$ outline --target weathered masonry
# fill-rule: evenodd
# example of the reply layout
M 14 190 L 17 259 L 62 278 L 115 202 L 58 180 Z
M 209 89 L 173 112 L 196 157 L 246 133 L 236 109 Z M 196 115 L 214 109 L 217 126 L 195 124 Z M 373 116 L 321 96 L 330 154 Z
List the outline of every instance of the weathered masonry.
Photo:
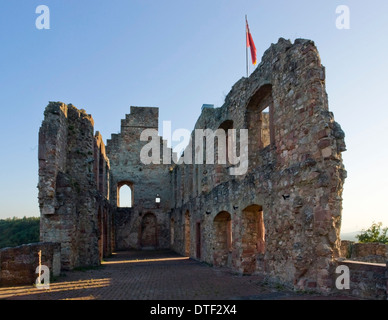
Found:
M 249 78 L 242 78 L 233 87 L 220 108 L 204 107 L 194 129 L 224 130 L 226 136 L 236 128 L 237 154 L 247 153 L 247 158 L 242 165 L 247 166 L 246 173 L 237 175 L 231 174 L 238 165 L 217 163 L 219 139 L 214 139 L 215 163 L 189 164 L 145 164 L 140 161 L 140 154 L 147 141 L 140 141 L 140 134 L 145 129 L 158 129 L 158 108 L 131 107 L 130 113 L 122 120 L 120 133 L 112 135 L 105 146 L 99 133 L 94 134 L 92 117 L 71 105 L 52 103 L 48 105 L 40 132 L 39 155 L 39 200 L 41 211 L 41 241 L 61 243 L 61 267 L 70 269 L 82 265 L 97 265 L 104 255 L 108 255 L 115 250 L 168 248 L 216 266 L 227 266 L 242 274 L 262 273 L 274 280 L 302 289 L 311 289 L 327 292 L 332 290 L 335 259 L 339 256 L 342 194 L 346 174 L 340 154 L 345 151 L 344 134 L 328 108 L 328 100 L 325 88 L 325 71 L 314 43 L 308 40 L 298 39 L 294 43 L 281 39 L 264 53 L 261 63 Z M 245 150 L 238 150 L 242 129 L 248 129 L 248 142 Z M 166 142 L 160 138 L 160 149 L 166 152 Z M 190 144 L 186 150 L 188 154 L 195 146 Z M 226 149 L 234 147 L 226 142 Z
M 140 141 L 140 135 L 144 129 L 158 129 L 158 108 L 131 107 L 131 113 L 121 121 L 121 133 L 112 135 L 111 139 L 107 141 L 107 152 L 111 166 L 110 171 L 111 191 L 110 200 L 115 211 L 114 220 L 115 218 L 116 249 L 121 250 L 130 248 L 143 249 L 154 249 L 169 248 L 170 244 L 169 227 L 169 213 L 171 206 L 169 199 L 171 195 L 169 165 L 143 164 L 140 160 L 140 154 L 141 150 L 147 142 Z M 130 203 L 128 207 L 122 208 L 120 202 L 124 200 L 120 195 L 121 188 L 129 188 Z M 158 204 L 155 200 L 157 196 L 164 200 Z M 160 138 L 160 146 L 163 147 L 163 142 Z

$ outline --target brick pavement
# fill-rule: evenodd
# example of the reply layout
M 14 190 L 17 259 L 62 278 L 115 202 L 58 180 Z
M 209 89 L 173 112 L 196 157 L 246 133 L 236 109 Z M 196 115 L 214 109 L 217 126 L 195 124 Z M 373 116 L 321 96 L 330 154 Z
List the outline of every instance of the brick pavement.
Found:
M 301 295 L 291 291 L 279 290 L 263 284 L 263 278 L 259 276 L 244 276 L 238 275 L 225 268 L 214 268 L 200 262 L 179 255 L 171 251 L 128 251 L 115 253 L 112 257 L 105 259 L 101 267 L 91 269 L 66 272 L 52 282 L 49 290 L 41 290 L 31 286 L 0 288 L 0 299 L 9 300 L 60 300 L 64 299 L 87 300 L 181 300 L 271 300 L 300 299 L 305 300 L 328 299 L 350 299 L 345 297 L 323 297 L 316 295 Z

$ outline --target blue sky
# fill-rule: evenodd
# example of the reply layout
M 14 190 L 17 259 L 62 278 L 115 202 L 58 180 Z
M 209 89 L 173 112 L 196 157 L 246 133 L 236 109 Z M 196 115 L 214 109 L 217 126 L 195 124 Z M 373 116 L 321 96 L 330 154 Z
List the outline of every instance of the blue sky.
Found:
M 388 208 L 385 202 L 388 192 L 388 153 L 385 140 L 388 132 L 388 80 L 388 45 L 386 39 L 388 32 L 388 1 L 336 0 L 317 1 L 305 0 L 284 1 L 236 0 L 179 0 L 116 0 L 112 1 L 86 0 L 79 1 L 67 0 L 1 0 L 0 11 L 0 109 L 1 156 L 0 161 L 0 218 L 16 216 L 39 216 L 37 196 L 38 168 L 37 154 L 39 129 L 47 101 L 63 101 L 84 109 L 94 117 L 96 130 L 101 132 L 105 141 L 120 130 L 120 121 L 130 110 L 130 106 L 155 106 L 160 108 L 160 121 L 172 121 L 173 130 L 179 128 L 192 129 L 200 113 L 202 104 L 209 103 L 219 107 L 233 84 L 245 75 L 245 14 L 247 14 L 251 32 L 257 48 L 259 61 L 264 51 L 281 37 L 288 39 L 307 38 L 315 41 L 326 69 L 329 107 L 345 132 L 348 151 L 343 154 L 348 177 L 345 183 L 342 227 L 345 232 L 369 227 L 373 221 L 381 221 L 388 226 Z M 39 15 L 34 12 L 38 5 L 47 5 L 50 10 L 50 30 L 38 30 L 34 24 Z M 336 7 L 345 4 L 350 8 L 350 30 L 336 29 Z

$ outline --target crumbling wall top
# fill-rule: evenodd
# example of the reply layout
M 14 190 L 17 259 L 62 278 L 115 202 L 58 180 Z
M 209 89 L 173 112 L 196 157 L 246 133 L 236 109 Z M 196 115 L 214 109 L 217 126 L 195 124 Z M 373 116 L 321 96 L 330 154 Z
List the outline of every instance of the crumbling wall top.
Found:
M 122 120 L 122 127 L 141 127 L 154 128 L 158 128 L 159 114 L 159 108 L 155 107 L 139 107 L 131 106 L 130 110 L 130 114 L 126 114 L 126 118 Z

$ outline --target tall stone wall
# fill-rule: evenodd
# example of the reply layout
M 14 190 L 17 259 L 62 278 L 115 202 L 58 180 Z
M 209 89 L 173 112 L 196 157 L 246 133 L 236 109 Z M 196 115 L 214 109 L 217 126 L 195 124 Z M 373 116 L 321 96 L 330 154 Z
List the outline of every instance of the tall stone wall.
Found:
M 126 185 L 130 187 L 132 192 L 132 208 L 119 208 L 115 211 L 115 221 L 116 243 L 117 249 L 144 248 L 169 248 L 170 243 L 169 230 L 169 215 L 171 207 L 170 165 L 163 163 L 163 141 L 158 135 L 158 108 L 144 107 L 131 107 L 130 112 L 121 122 L 121 130 L 119 134 L 113 134 L 107 142 L 107 152 L 110 162 L 110 185 L 111 203 L 115 206 L 119 207 L 119 191 L 122 186 Z M 146 129 L 151 130 L 156 134 L 152 137 L 160 149 L 160 164 L 155 163 L 145 164 L 140 160 L 142 149 L 149 143 L 147 135 L 145 141 L 141 141 L 141 133 Z M 155 200 L 158 194 L 161 200 L 158 205 Z
M 108 159 L 104 157 L 103 146 L 99 135 L 94 136 L 94 123 L 91 116 L 73 106 L 58 102 L 51 102 L 45 110 L 45 117 L 39 132 L 39 202 L 41 213 L 41 242 L 61 242 L 61 263 L 63 269 L 71 269 L 78 266 L 89 265 L 98 265 L 102 254 L 98 251 L 101 247 L 101 220 L 108 209 L 109 205 L 105 204 L 107 185 L 105 176 Z M 111 251 L 111 243 L 106 243 L 106 252 Z M 101 168 L 101 175 L 97 174 Z M 113 222 L 109 221 L 105 225 Z
M 172 177 L 175 203 L 172 218 L 174 229 L 173 248 L 183 254 L 189 246 L 191 256 L 212 264 L 219 261 L 220 240 L 216 238 L 215 224 L 218 214 L 225 211 L 231 215 L 231 233 L 232 243 L 225 264 L 242 273 L 262 272 L 272 278 L 300 289 L 310 289 L 328 291 L 332 286 L 331 272 L 335 258 L 339 255 L 339 236 L 341 217 L 342 190 L 346 172 L 342 163 L 341 152 L 345 151 L 344 134 L 328 108 L 328 101 L 325 89 L 325 69 L 321 64 L 318 52 L 312 41 L 299 39 L 294 43 L 282 39 L 266 51 L 259 66 L 249 78 L 243 78 L 234 85 L 223 106 L 215 109 L 204 108 L 194 129 L 237 129 L 236 145 L 239 150 L 241 129 L 248 129 L 248 145 L 240 151 L 240 155 L 248 150 L 247 159 L 242 158 L 238 165 L 226 164 L 176 165 Z M 248 164 L 246 172 L 233 176 L 231 170 Z M 189 231 L 184 226 L 189 216 Z M 194 150 L 197 146 L 191 145 L 188 149 Z

